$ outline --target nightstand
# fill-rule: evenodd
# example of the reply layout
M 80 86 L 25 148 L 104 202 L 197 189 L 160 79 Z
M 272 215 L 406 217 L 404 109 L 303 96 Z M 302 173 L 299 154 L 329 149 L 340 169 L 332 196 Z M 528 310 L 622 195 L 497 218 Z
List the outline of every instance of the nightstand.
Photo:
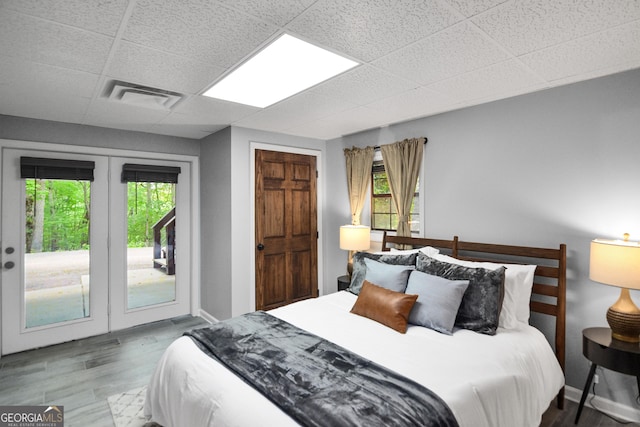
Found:
M 592 364 L 585 384 L 574 424 L 578 423 L 581 413 L 593 379 L 597 366 L 601 366 L 614 371 L 626 374 L 636 376 L 639 390 L 640 392 L 640 344 L 636 343 L 630 343 L 612 339 L 611 334 L 611 329 L 602 327 L 597 327 L 593 328 L 588 328 L 583 330 L 583 354 Z
M 339 276 L 337 279 L 338 287 L 338 291 L 342 291 L 347 289 L 350 285 L 350 276 L 346 275 L 342 275 L 344 276 Z

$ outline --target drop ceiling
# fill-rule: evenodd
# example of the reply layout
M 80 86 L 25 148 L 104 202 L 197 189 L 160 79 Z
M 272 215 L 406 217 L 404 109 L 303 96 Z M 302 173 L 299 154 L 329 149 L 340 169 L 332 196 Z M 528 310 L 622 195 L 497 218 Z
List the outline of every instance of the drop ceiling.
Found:
M 281 0 L 1 0 L 0 5 L 0 114 L 200 139 L 229 125 L 324 139 L 554 87 L 640 67 L 640 1 L 632 0 Z M 215 81 L 284 32 L 359 61 L 360 66 L 269 107 L 262 109 L 203 97 L 199 95 Z M 116 102 L 106 91 L 116 81 L 182 95 L 170 108 L 148 108 L 149 102 Z

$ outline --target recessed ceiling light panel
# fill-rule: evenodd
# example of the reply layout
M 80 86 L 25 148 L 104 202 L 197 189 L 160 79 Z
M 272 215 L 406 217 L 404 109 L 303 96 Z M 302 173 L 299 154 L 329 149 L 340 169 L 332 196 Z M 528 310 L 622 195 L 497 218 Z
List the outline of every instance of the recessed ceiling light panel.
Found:
M 358 65 L 356 62 L 289 35 L 284 34 L 210 88 L 202 95 L 238 103 L 264 108 L 326 80 Z

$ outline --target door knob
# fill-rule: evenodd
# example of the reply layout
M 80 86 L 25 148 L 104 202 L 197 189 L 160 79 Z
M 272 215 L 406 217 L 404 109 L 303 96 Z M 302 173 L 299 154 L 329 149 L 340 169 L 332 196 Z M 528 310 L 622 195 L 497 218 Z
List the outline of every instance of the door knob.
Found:
M 261 251 L 266 247 L 261 243 L 257 245 L 257 249 Z
M 14 253 L 14 248 L 12 247 L 7 247 L 5 250 L 5 251 L 7 254 L 11 254 Z
M 11 261 L 9 261 L 4 263 L 4 268 L 8 269 L 12 269 L 15 265 L 15 263 Z

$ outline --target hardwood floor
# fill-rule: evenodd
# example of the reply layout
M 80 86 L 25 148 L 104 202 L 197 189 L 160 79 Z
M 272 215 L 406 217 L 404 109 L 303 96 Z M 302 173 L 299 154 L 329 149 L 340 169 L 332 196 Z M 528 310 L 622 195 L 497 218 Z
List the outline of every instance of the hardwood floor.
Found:
M 204 319 L 184 316 L 98 336 L 0 357 L 0 405 L 63 405 L 65 413 L 65 426 L 100 427 L 114 427 L 107 400 L 108 396 L 142 386 L 147 384 L 158 360 L 169 344 L 184 332 L 206 324 Z
M 547 411 L 543 417 L 540 427 L 561 427 L 576 426 L 574 422 L 578 407 L 578 403 L 569 400 L 565 400 L 565 406 L 564 410 L 560 410 L 555 407 L 555 402 Z M 597 427 L 632 426 L 639 427 L 638 423 L 620 423 L 601 413 L 595 410 L 585 406 L 582 413 L 577 427 Z
M 203 319 L 184 316 L 85 339 L 10 355 L 0 358 L 0 405 L 65 405 L 65 426 L 100 427 L 114 427 L 107 400 L 108 396 L 146 385 L 162 353 L 170 343 L 186 331 L 207 324 Z M 567 400 L 563 412 L 552 406 L 544 415 L 540 427 L 572 427 L 578 404 Z M 622 425 L 589 408 L 585 407 L 579 423 L 581 427 L 605 427 Z

